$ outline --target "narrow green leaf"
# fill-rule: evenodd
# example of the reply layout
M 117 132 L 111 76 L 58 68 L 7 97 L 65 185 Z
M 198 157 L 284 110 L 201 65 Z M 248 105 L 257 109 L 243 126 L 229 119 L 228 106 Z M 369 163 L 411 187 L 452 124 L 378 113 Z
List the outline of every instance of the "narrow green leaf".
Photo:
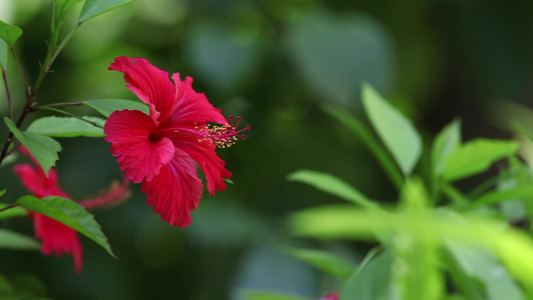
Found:
M 525 298 L 521 290 L 504 267 L 493 254 L 485 249 L 462 243 L 447 242 L 446 244 L 448 249 L 465 275 L 481 283 L 484 291 L 483 297 L 476 297 L 476 299 L 497 300 L 503 299 L 510 300 L 521 300 Z M 469 280 L 464 277 L 463 280 Z
M 80 18 L 80 22 L 84 22 L 106 12 L 134 1 L 132 0 L 86 0 L 81 13 Z
M 7 70 L 9 58 L 9 47 L 7 43 L 2 39 L 0 39 L 0 69 Z
M 446 157 L 458 147 L 461 143 L 461 134 L 460 130 L 461 126 L 461 122 L 456 119 L 445 127 L 437 136 L 434 141 L 431 154 L 432 167 L 433 175 L 436 177 L 440 176 L 444 170 L 444 165 Z
M 0 220 L 9 218 L 23 216 L 27 215 L 27 211 L 24 208 L 20 207 L 17 206 L 17 207 L 10 208 L 6 210 L 0 212 Z M 4 207 L 8 206 L 8 204 L 2 203 L 0 203 L 0 209 L 4 208 Z
M 19 27 L 7 24 L 0 20 L 0 38 L 4 40 L 10 46 L 15 44 L 18 39 L 22 34 L 22 29 L 19 28 Z
M 367 198 L 357 190 L 350 185 L 338 178 L 326 173 L 309 170 L 301 170 L 288 175 L 288 180 L 302 182 L 313 186 L 318 189 L 339 197 L 343 199 L 360 205 L 367 208 L 375 208 L 377 205 Z
M 484 171 L 488 169 L 492 163 L 496 162 L 496 161 L 514 154 L 518 149 L 519 143 L 515 141 L 481 139 L 481 138 L 466 143 L 459 147 L 449 154 L 445 160 L 443 178 L 448 181 L 455 181 Z
M 240 294 L 242 295 L 242 299 L 247 300 L 312 300 L 308 298 L 307 298 L 286 293 L 279 292 L 265 291 L 255 291 L 247 290 L 245 291 L 241 291 Z
M 25 196 L 17 200 L 18 205 L 27 209 L 40 213 L 58 221 L 72 228 L 91 239 L 104 248 L 111 256 L 116 257 L 112 252 L 109 244 L 98 223 L 94 220 L 93 216 L 89 213 L 80 205 L 66 198 L 53 196 L 40 199 L 34 196 Z
M 4 117 L 4 121 L 10 130 L 23 146 L 24 145 L 37 161 L 47 175 L 50 168 L 54 166 L 58 158 L 57 154 L 61 149 L 61 145 L 53 139 L 49 137 L 29 132 L 21 132 L 9 118 Z
M 533 201 L 533 186 L 519 186 L 514 188 L 502 190 L 495 190 L 487 193 L 475 199 L 470 206 L 472 208 L 481 206 L 491 204 L 501 203 L 507 201 L 513 201 L 517 199 L 521 199 L 527 201 Z
M 79 119 L 72 117 L 66 117 L 50 116 L 38 119 L 31 123 L 27 130 L 29 132 L 54 137 L 76 137 L 80 136 L 93 137 L 104 137 L 103 129 L 92 125 Z M 88 120 L 103 126 L 106 120 L 96 117 L 82 117 Z
M 7 189 L 2 189 L 4 190 L 0 190 L 0 198 L 1 196 L 2 198 L 3 194 L 4 196 L 7 191 Z
M 119 99 L 98 99 L 96 100 L 90 100 L 84 101 L 84 105 L 88 106 L 94 109 L 106 117 L 109 117 L 110 114 L 117 110 L 122 110 L 126 109 L 133 110 L 138 110 L 143 112 L 149 114 L 148 106 L 144 103 L 136 101 L 131 100 Z
M 391 280 L 392 274 L 391 274 L 394 257 L 391 250 L 385 250 L 377 254 L 373 257 L 352 276 L 347 282 L 340 295 L 340 300 L 386 300 L 395 299 L 395 289 Z
M 368 84 L 363 84 L 362 97 L 364 107 L 369 119 L 383 142 L 397 162 L 400 168 L 405 175 L 409 175 L 416 165 L 421 154 L 422 146 L 421 139 L 418 133 L 410 121 L 392 106 Z
M 365 125 L 347 111 L 339 107 L 331 105 L 325 105 L 323 108 L 324 111 L 334 117 L 342 123 L 359 139 L 365 144 L 381 165 L 386 173 L 397 188 L 400 189 L 403 184 L 403 176 L 392 158 Z
M 40 244 L 33 238 L 19 233 L 4 229 L 0 228 L 0 248 L 12 249 L 19 250 L 40 250 Z
M 355 266 L 349 262 L 342 258 L 329 252 L 325 251 L 309 249 L 303 249 L 287 247 L 282 250 L 287 253 L 298 258 L 303 260 L 321 270 L 331 275 L 341 279 L 347 279 L 353 274 L 355 270 Z

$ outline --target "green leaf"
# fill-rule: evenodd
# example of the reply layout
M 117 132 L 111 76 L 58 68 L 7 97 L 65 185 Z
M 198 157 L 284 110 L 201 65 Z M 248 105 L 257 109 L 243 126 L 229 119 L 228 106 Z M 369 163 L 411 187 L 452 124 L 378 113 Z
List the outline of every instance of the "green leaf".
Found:
M 399 170 L 392 157 L 388 154 L 380 143 L 365 125 L 347 111 L 339 107 L 331 105 L 324 105 L 323 110 L 327 113 L 334 117 L 342 123 L 360 140 L 367 146 L 370 151 L 376 158 L 388 175 L 394 185 L 399 189 L 403 184 L 403 175 Z
M 252 291 L 246 290 L 248 291 L 241 291 L 240 294 L 242 295 L 242 299 L 249 300 L 311 300 L 311 299 L 286 293 L 266 291 Z
M 391 153 L 405 175 L 409 175 L 415 166 L 421 154 L 422 146 L 421 139 L 418 133 L 412 124 L 406 117 L 401 114 L 384 99 L 368 84 L 363 84 L 362 97 L 364 107 L 369 118 L 376 131 L 385 145 Z
M 282 250 L 287 253 L 305 261 L 319 269 L 329 274 L 341 279 L 347 279 L 355 272 L 355 267 L 349 262 L 344 259 L 337 256 L 329 252 L 325 251 L 287 247 Z
M 84 101 L 84 105 L 88 106 L 94 109 L 106 117 L 109 117 L 110 114 L 117 110 L 122 110 L 126 109 L 133 110 L 138 110 L 143 112 L 149 115 L 149 110 L 148 105 L 141 102 L 131 100 L 119 99 L 98 99 L 96 100 L 90 100 Z
M 72 117 L 66 117 L 50 116 L 38 119 L 31 123 L 27 130 L 29 132 L 54 137 L 76 137 L 80 136 L 93 137 L 104 137 L 103 129 L 92 125 L 79 119 Z M 83 117 L 83 118 L 103 126 L 106 120 L 96 117 Z
M 350 185 L 338 178 L 326 173 L 309 170 L 301 170 L 288 175 L 288 180 L 295 181 L 299 181 L 313 186 L 318 189 L 339 197 L 343 199 L 360 205 L 364 207 L 374 207 L 378 206 Z
M 519 143 L 515 141 L 495 140 L 481 139 L 481 138 L 466 143 L 454 150 L 445 160 L 443 178 L 448 181 L 455 181 L 484 171 L 488 169 L 492 163 L 496 162 L 496 161 L 514 154 L 518 149 Z
M 0 39 L 0 69 L 7 70 L 9 58 L 9 47 L 7 43 L 2 39 Z
M 14 249 L 17 250 L 40 250 L 40 244 L 33 238 L 19 233 L 4 229 L 0 228 L 0 248 Z
M 9 46 L 14 45 L 18 39 L 22 34 L 22 29 L 19 28 L 19 27 L 7 24 L 0 20 L 0 38 L 4 40 Z
M 94 219 L 92 215 L 85 210 L 85 208 L 74 202 L 66 198 L 53 196 L 40 199 L 34 196 L 25 196 L 18 199 L 17 204 L 27 209 L 40 213 L 58 221 L 72 228 L 91 239 L 104 248 L 111 255 L 115 257 L 106 238 L 101 230 L 99 225 Z
M 446 157 L 458 147 L 461 143 L 461 122 L 456 119 L 445 127 L 437 136 L 434 141 L 432 149 L 431 158 L 432 165 L 433 171 L 433 175 L 436 177 L 440 176 L 444 170 L 444 165 Z
M 61 151 L 61 145 L 53 139 L 49 137 L 29 132 L 21 132 L 9 118 L 4 117 L 4 121 L 10 130 L 23 146 L 24 145 L 37 161 L 47 175 L 50 168 L 54 166 L 58 158 L 57 152 Z
M 462 243 L 457 243 L 447 242 L 447 248 L 462 271 L 468 278 L 463 278 L 463 284 L 465 280 L 475 280 L 480 283 L 485 293 L 478 296 L 474 299 L 501 300 L 499 299 L 514 300 L 526 299 L 521 290 L 504 267 L 493 254 L 485 249 Z M 471 282 L 471 288 L 470 293 L 475 295 L 476 284 Z
M 519 186 L 514 188 L 502 190 L 495 190 L 487 193 L 475 199 L 470 206 L 472 208 L 490 204 L 500 203 L 508 201 L 513 201 L 517 199 L 521 199 L 527 201 L 533 201 L 533 186 Z
M 80 22 L 84 22 L 106 12 L 134 1 L 132 0 L 86 0 L 80 15 Z
M 391 250 L 386 250 L 377 254 L 369 260 L 348 280 L 341 293 L 340 300 L 386 300 L 395 299 L 395 289 L 391 279 L 392 275 L 391 273 L 394 257 Z
M 74 4 L 79 2 L 83 0 L 55 0 L 53 1 L 57 2 L 60 7 L 60 9 L 64 12 L 65 12 L 71 8 Z
M 20 207 L 17 206 L 17 207 L 10 208 L 6 210 L 0 212 L 0 220 L 3 219 L 7 219 L 7 218 L 23 216 L 27 215 L 27 211 L 24 208 Z M 0 209 L 4 208 L 4 207 L 8 206 L 8 204 L 2 203 L 0 203 Z

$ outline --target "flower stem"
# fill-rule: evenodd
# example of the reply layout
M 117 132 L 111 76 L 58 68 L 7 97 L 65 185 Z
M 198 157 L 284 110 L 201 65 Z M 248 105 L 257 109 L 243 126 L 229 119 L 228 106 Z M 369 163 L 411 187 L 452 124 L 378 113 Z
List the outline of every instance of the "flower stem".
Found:
M 8 104 L 9 112 L 9 116 L 10 120 L 13 120 L 13 111 L 12 98 L 8 81 L 7 77 L 7 73 L 5 69 L 2 68 L 2 74 L 6 91 Z

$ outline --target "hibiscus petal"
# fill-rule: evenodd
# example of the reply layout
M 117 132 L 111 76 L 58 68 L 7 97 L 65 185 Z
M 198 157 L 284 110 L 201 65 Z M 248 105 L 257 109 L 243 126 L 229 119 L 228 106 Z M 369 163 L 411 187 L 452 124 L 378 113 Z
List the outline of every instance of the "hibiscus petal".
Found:
M 168 138 L 164 138 L 154 141 L 150 139 L 150 135 L 156 131 L 156 124 L 149 116 L 139 111 L 122 110 L 113 112 L 109 117 L 104 127 L 105 139 L 107 142 L 112 143 L 110 148 L 113 155 L 116 157 L 121 169 L 125 171 L 127 177 L 136 183 L 146 180 L 151 181 L 153 177 L 158 174 L 162 166 L 166 165 L 174 156 L 174 147 L 172 143 Z
M 35 237 L 42 240 L 41 251 L 43 255 L 50 255 L 55 254 L 56 256 L 60 256 L 64 253 L 72 254 L 74 263 L 75 271 L 80 274 L 82 267 L 82 249 L 77 232 L 73 229 L 53 219 L 38 213 L 32 212 L 31 215 L 34 221 Z
M 187 154 L 177 148 L 174 159 L 169 163 L 161 168 L 160 173 L 151 181 L 143 181 L 141 188 L 142 192 L 147 194 L 147 203 L 153 207 L 154 212 L 160 215 L 162 220 L 166 221 L 173 226 L 186 227 L 191 223 L 191 218 L 189 210 L 195 210 L 202 195 L 203 187 L 201 180 L 197 176 L 197 172 L 195 164 Z
M 173 127 L 185 124 L 204 124 L 207 122 L 212 122 L 222 124 L 228 123 L 221 113 L 221 110 L 216 108 L 209 102 L 204 93 L 197 93 L 192 87 L 193 78 L 187 76 L 183 82 L 181 79 L 179 73 L 174 73 L 172 78 L 176 86 L 176 106 L 172 114 L 165 120 L 162 117 L 163 124 L 159 127 Z
M 14 166 L 14 171 L 19 177 L 24 187 L 34 194 L 36 197 L 41 198 L 52 195 L 60 196 L 65 197 L 69 197 L 66 193 L 59 189 L 57 182 L 57 173 L 55 169 L 49 169 L 49 177 L 46 176 L 43 170 L 39 167 L 35 167 L 30 164 L 19 164 Z
M 233 174 L 226 169 L 225 168 L 225 162 L 216 154 L 214 145 L 208 141 L 199 141 L 199 136 L 188 131 L 177 131 L 166 135 L 174 142 L 175 147 L 187 153 L 198 165 L 204 173 L 207 181 L 207 188 L 211 196 L 214 195 L 216 191 L 224 191 L 226 188 L 225 178 L 230 178 Z
M 114 62 L 110 65 L 109 69 L 118 71 L 124 73 L 124 80 L 128 83 L 127 88 L 134 92 L 143 102 L 149 104 L 151 117 L 155 120 L 163 120 L 171 113 L 175 104 L 175 88 L 169 78 L 169 73 L 159 69 L 148 62 L 148 60 L 141 58 L 130 58 L 122 56 L 116 58 Z

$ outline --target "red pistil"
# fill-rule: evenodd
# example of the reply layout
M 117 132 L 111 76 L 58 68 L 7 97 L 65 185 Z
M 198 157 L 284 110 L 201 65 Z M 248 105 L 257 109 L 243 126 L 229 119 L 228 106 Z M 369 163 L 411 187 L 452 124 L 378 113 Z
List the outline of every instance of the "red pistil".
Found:
M 205 135 L 204 138 L 199 140 L 200 142 L 207 141 L 213 144 L 219 148 L 227 148 L 235 144 L 238 139 L 244 139 L 247 137 L 240 132 L 252 129 L 249 125 L 244 128 L 237 130 L 242 118 L 238 115 L 236 124 L 232 124 L 234 119 L 231 115 L 228 117 L 231 122 L 223 125 L 214 125 L 208 124 L 207 127 L 201 130 Z

